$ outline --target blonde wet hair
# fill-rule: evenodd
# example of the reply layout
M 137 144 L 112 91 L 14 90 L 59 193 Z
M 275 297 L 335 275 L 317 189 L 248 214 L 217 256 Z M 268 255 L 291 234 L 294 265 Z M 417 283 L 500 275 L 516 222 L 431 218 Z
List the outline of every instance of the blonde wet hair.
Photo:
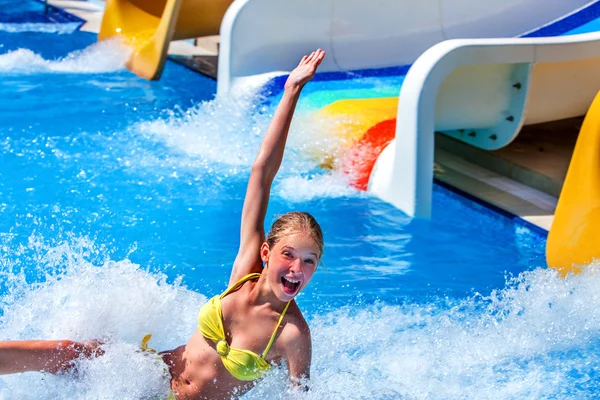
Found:
M 271 249 L 283 237 L 296 233 L 308 233 L 317 245 L 320 253 L 318 258 L 322 258 L 324 246 L 323 234 L 320 226 L 314 217 L 310 214 L 306 212 L 289 212 L 278 217 L 274 222 L 266 239 L 267 243 Z

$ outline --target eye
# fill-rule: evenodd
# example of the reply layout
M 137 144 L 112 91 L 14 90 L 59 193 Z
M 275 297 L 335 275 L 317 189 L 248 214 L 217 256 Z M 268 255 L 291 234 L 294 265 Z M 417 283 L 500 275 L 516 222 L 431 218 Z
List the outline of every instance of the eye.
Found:
M 316 264 L 314 260 L 310 259 L 306 259 L 308 260 L 305 260 L 305 262 L 311 265 L 315 265 Z
M 290 252 L 288 251 L 284 251 L 282 254 L 286 257 L 290 257 L 292 256 Z

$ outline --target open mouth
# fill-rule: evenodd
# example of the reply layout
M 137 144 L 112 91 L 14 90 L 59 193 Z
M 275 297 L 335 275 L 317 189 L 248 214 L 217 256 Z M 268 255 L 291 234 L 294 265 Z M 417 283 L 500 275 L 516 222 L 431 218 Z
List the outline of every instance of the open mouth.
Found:
M 300 282 L 299 280 L 295 280 L 290 278 L 282 277 L 281 280 L 283 287 L 284 292 L 291 295 L 295 293 L 296 293 L 300 286 Z

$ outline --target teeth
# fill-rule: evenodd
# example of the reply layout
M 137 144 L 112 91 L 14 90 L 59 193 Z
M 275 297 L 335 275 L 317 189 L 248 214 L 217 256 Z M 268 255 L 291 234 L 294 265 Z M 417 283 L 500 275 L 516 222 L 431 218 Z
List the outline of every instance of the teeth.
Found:
M 289 278 L 284 277 L 282 278 L 291 283 L 299 283 L 299 280 L 297 280 L 291 279 Z

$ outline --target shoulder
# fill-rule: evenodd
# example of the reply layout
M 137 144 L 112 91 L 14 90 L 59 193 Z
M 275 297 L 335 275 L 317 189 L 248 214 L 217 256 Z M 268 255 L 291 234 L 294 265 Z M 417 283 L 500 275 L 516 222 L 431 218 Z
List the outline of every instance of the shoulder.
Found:
M 310 329 L 300 310 L 294 301 L 289 307 L 285 320 L 284 318 L 285 324 L 279 338 L 282 346 L 286 347 L 286 353 L 291 350 L 296 350 L 296 351 L 305 349 L 308 350 L 310 349 L 311 338 Z
M 302 314 L 295 303 L 290 304 L 289 314 L 285 320 L 285 324 L 278 342 L 280 342 L 280 351 L 287 361 L 289 375 L 293 382 L 298 382 L 298 379 L 305 379 L 310 377 L 310 369 L 312 354 L 312 347 L 310 330 Z
M 259 257 L 259 252 L 257 251 L 249 255 L 239 254 L 234 262 L 228 285 L 229 288 L 234 285 L 249 274 L 262 273 L 263 267 Z

